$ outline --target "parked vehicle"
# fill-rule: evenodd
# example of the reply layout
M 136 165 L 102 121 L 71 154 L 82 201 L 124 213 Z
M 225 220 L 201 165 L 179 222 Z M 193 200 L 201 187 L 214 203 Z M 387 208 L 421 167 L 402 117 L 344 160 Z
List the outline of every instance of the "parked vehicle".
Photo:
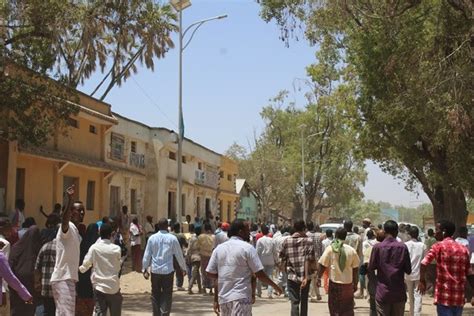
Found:
M 339 228 L 343 227 L 343 224 L 341 223 L 326 223 L 319 226 L 324 234 L 328 229 L 331 229 L 335 234 L 335 231 Z

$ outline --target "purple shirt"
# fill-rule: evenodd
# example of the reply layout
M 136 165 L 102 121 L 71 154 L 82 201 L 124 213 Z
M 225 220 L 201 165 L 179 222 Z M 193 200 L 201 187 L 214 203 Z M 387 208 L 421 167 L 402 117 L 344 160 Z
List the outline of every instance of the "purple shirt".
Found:
M 402 302 L 406 302 L 407 299 L 404 278 L 404 274 L 411 274 L 412 271 L 410 258 L 408 250 L 405 244 L 391 237 L 387 237 L 384 241 L 373 246 L 368 269 L 372 271 L 377 270 L 377 276 L 376 299 L 379 302 L 385 304 L 392 304 Z
M 3 278 L 7 282 L 10 287 L 14 289 L 23 300 L 26 301 L 30 300 L 32 297 L 28 290 L 26 288 L 18 279 L 14 274 L 11 269 L 9 265 L 8 261 L 4 254 L 0 251 L 0 284 L 4 283 L 3 282 Z M 2 295 L 0 295 L 0 304 L 2 304 Z

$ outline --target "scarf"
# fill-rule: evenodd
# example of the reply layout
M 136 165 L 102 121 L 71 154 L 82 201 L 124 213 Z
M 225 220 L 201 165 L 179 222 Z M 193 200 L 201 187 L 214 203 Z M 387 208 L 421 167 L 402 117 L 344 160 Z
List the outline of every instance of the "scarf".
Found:
M 344 244 L 342 240 L 338 239 L 334 239 L 334 240 L 331 245 L 333 252 L 339 254 L 339 266 L 341 271 L 344 271 L 346 263 L 346 256 L 343 245 Z

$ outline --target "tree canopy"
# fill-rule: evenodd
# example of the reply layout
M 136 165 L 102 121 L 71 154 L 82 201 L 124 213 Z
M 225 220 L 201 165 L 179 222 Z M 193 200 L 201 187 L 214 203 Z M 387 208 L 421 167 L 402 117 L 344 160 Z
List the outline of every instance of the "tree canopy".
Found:
M 172 33 L 177 30 L 176 22 L 177 16 L 167 1 L 139 0 L 99 1 L 95 0 L 79 1 L 54 0 L 50 1 L 36 0 L 22 0 L 14 1 L 0 0 L 0 70 L 6 60 L 27 67 L 41 75 L 45 75 L 57 80 L 66 86 L 74 89 L 87 80 L 95 73 L 99 72 L 103 73 L 103 78 L 91 94 L 103 101 L 114 86 L 119 85 L 137 71 L 137 62 L 141 63 L 149 69 L 154 70 L 156 58 L 163 58 L 168 51 L 174 47 L 171 37 Z M 12 80 L 2 76 L 0 80 L 1 89 L 11 100 L 0 102 L 0 111 L 8 111 L 19 120 L 23 112 L 33 113 L 38 97 L 31 93 L 21 94 L 8 90 Z M 29 122 L 38 133 L 27 133 L 20 138 L 27 140 L 31 139 L 35 143 L 44 141 L 44 136 L 34 139 L 38 135 L 46 135 L 50 130 L 49 122 L 66 118 L 71 113 L 66 104 L 59 105 L 58 109 L 62 108 L 64 113 L 50 113 L 51 120 Z M 42 94 L 48 95 L 48 86 L 35 87 L 36 82 L 32 81 L 27 83 L 31 90 L 47 89 Z M 6 106 L 17 102 L 26 106 L 14 108 Z M 20 136 L 21 132 L 13 129 L 8 134 Z
M 466 196 L 474 195 L 474 156 L 473 95 L 472 76 L 473 70 L 472 35 L 472 5 L 469 0 L 389 1 L 356 0 L 340 1 L 294 0 L 281 1 L 261 0 L 261 16 L 266 21 L 274 20 L 282 28 L 282 38 L 287 41 L 301 28 L 309 41 L 316 45 L 319 55 L 315 64 L 323 73 L 329 57 L 334 58 L 338 66 L 346 69 L 348 76 L 340 77 L 340 82 L 355 84 L 356 110 L 347 112 L 358 132 L 360 147 L 366 157 L 379 163 L 383 170 L 404 179 L 409 189 L 418 181 L 431 201 L 436 219 L 449 218 L 459 225 L 466 222 Z

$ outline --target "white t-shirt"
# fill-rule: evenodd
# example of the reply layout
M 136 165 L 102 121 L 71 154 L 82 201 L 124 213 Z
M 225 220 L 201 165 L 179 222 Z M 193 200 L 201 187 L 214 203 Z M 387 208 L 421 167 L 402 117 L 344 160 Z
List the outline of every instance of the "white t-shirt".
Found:
M 76 226 L 71 222 L 69 222 L 69 228 L 67 232 L 63 234 L 62 227 L 59 228 L 56 238 L 56 258 L 54 270 L 51 276 L 51 282 L 69 280 L 78 281 L 78 272 L 80 257 L 80 249 L 81 237 Z
M 219 245 L 213 252 L 207 267 L 206 271 L 210 273 L 218 274 L 219 304 L 224 304 L 233 301 L 243 299 L 251 299 L 252 295 L 251 278 L 253 273 L 263 270 L 263 266 L 254 247 L 248 243 L 237 237 L 231 237 L 229 240 Z
M 405 274 L 405 280 L 416 281 L 420 280 L 420 269 L 421 263 L 426 253 L 426 245 L 422 242 L 412 239 L 405 243 L 406 247 L 407 246 L 410 257 L 412 269 L 412 273 L 409 275 Z
M 141 243 L 140 230 L 138 226 L 132 223 L 130 227 L 130 231 L 131 237 L 130 235 L 131 246 L 140 245 Z

